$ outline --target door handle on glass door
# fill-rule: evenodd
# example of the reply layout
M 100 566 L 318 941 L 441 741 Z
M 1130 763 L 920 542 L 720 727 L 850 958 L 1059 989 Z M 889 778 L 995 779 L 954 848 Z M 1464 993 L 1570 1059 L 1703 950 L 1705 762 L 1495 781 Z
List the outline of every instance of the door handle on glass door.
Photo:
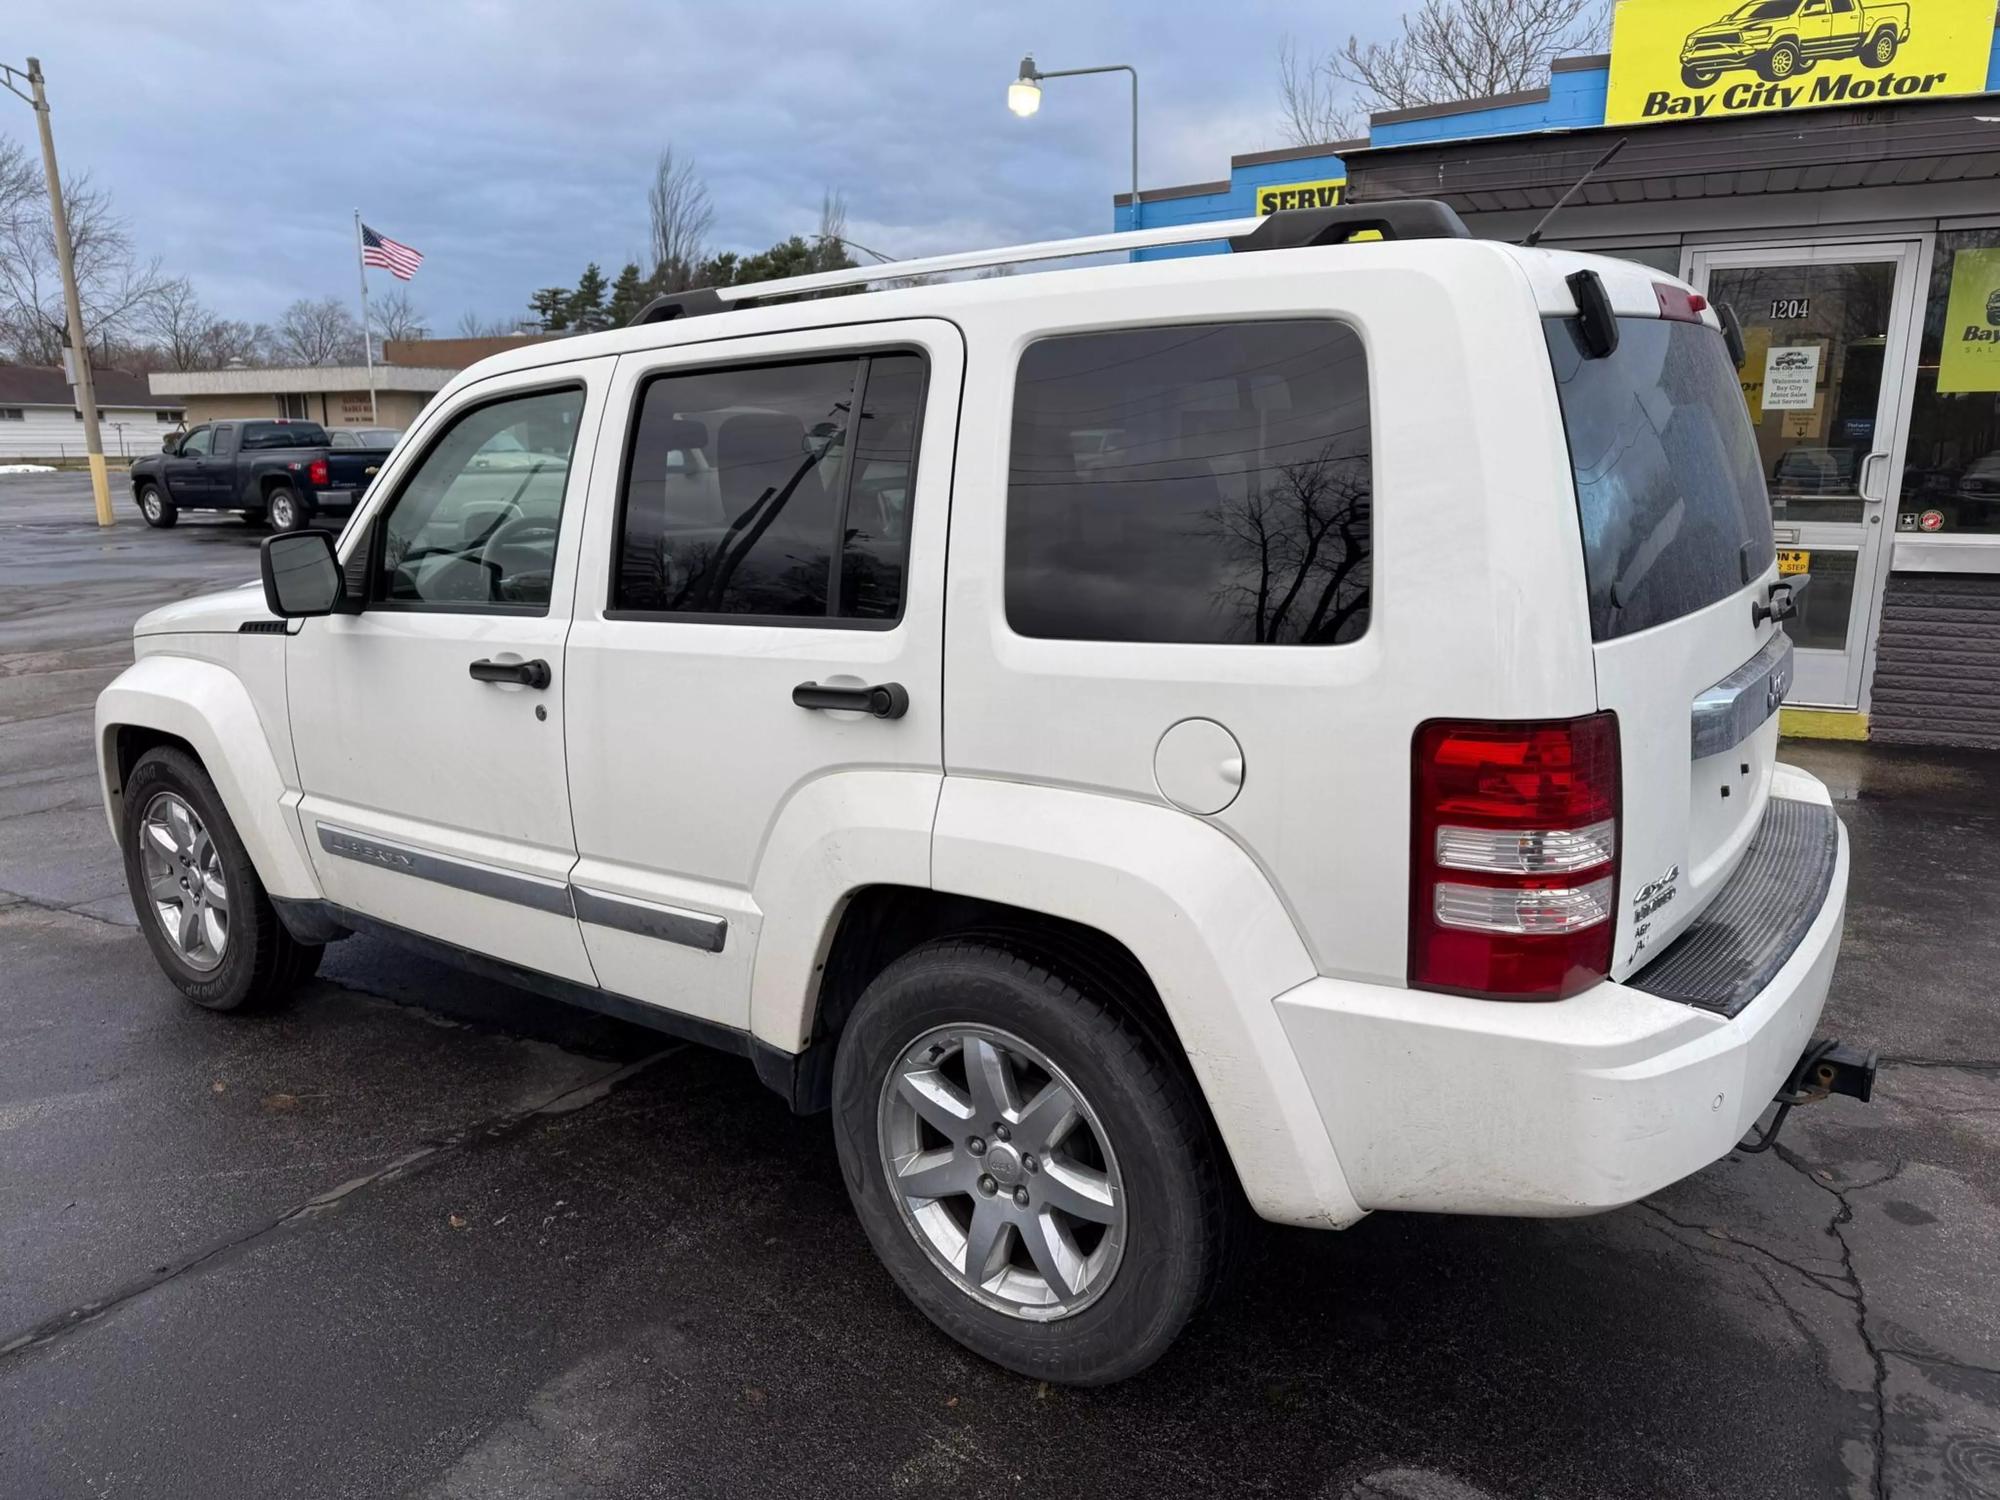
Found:
M 1877 493 L 1874 482 L 1877 471 L 1875 467 L 1879 462 L 1882 467 L 1881 472 L 1886 473 L 1889 457 L 1887 452 L 1871 452 L 1863 458 L 1858 489 L 1861 497 L 1868 503 L 1880 503 L 1886 499 L 1886 488 Z
M 798 706 L 809 709 L 865 712 L 884 719 L 900 718 L 908 711 L 909 699 L 906 689 L 899 683 L 890 683 L 867 686 L 845 687 L 806 682 L 794 687 L 791 700 Z
M 539 659 L 509 663 L 480 658 L 469 665 L 469 673 L 473 679 L 484 682 L 516 684 L 539 690 L 547 688 L 552 680 L 552 674 L 547 661 Z

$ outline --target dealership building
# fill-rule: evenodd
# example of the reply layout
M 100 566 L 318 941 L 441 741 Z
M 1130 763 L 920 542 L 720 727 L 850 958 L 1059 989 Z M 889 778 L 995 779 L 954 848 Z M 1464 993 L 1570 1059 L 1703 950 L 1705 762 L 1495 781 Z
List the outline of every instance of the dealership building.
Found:
M 2000 44 L 1993 0 L 1917 0 L 1887 8 L 1860 0 L 1763 0 L 1755 5 L 1619 0 L 1610 54 L 1557 59 L 1544 86 L 1514 94 L 1373 115 L 1366 140 L 1233 156 L 1226 179 L 1142 191 L 1135 221 L 1148 227 L 1224 220 L 1301 205 L 1420 197 L 1444 200 L 1479 237 L 1520 241 L 1580 179 L 1588 179 L 1549 224 L 1541 243 L 1617 256 L 1681 276 L 1739 315 L 1748 352 L 1741 376 L 1771 495 L 1781 568 L 1810 573 L 1800 615 L 1786 624 L 1798 647 L 1796 678 L 1784 717 L 1790 734 L 2000 747 Z M 1139 252 L 1146 257 L 1221 251 L 1197 245 Z M 1136 208 L 1120 194 L 1114 222 L 1133 228 Z

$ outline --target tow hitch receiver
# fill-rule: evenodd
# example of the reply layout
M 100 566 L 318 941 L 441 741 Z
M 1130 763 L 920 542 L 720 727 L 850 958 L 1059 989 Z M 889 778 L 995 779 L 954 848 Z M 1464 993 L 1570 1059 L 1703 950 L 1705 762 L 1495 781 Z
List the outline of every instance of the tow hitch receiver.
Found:
M 1878 1065 L 1878 1054 L 1872 1049 L 1864 1052 L 1834 1040 L 1816 1040 L 1808 1047 L 1778 1097 L 1782 1102 L 1788 1095 L 1803 1094 L 1796 1102 L 1813 1102 L 1830 1094 L 1846 1095 L 1865 1103 L 1870 1101 Z
M 1808 1045 L 1774 1099 L 1777 1108 L 1768 1127 L 1759 1135 L 1753 1130 L 1752 1137 L 1737 1146 L 1739 1153 L 1754 1154 L 1768 1150 L 1773 1146 L 1790 1111 L 1796 1106 L 1818 1102 L 1836 1093 L 1869 1103 L 1878 1066 L 1878 1055 L 1874 1050 L 1860 1051 L 1831 1038 L 1816 1038 Z

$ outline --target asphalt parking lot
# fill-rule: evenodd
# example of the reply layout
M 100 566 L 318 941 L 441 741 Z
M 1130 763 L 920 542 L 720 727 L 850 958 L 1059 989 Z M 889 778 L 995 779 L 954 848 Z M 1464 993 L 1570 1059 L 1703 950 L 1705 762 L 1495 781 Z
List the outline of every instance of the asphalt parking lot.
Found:
M 259 531 L 207 517 L 152 533 L 125 499 L 111 532 L 91 525 L 87 482 L 65 475 L 0 477 L 0 1495 L 512 1496 L 1240 1493 L 1316 1497 L 1976 1495 L 2000 1490 L 2000 756 L 1799 745 L 1787 751 L 1833 784 L 1855 845 L 1846 945 L 1823 1030 L 1883 1052 L 1874 1104 L 1837 1100 L 1796 1112 L 1776 1153 L 1733 1157 L 1641 1205 L 1590 1220 L 1510 1221 L 1379 1215 L 1345 1234 L 1265 1233 L 1242 1280 L 1146 1377 L 1081 1393 L 1018 1380 L 966 1356 L 899 1299 L 850 1214 L 824 1120 L 792 1118 L 744 1064 L 455 974 L 359 937 L 332 948 L 311 993 L 277 1014 L 233 1020 L 189 1007 L 156 970 L 135 926 L 98 800 L 90 742 L 91 700 L 129 658 L 128 623 L 155 604 L 253 577 Z

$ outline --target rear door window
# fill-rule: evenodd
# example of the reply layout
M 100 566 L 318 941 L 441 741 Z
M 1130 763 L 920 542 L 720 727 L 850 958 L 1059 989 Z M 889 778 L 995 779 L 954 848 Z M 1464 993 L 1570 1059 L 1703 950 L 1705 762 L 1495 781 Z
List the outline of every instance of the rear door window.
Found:
M 1365 352 L 1353 329 L 1324 319 L 1126 329 L 1043 339 L 1026 350 L 1017 373 L 1007 507 L 1005 595 L 1009 626 L 1024 636 L 1128 642 L 1321 645 L 1353 641 L 1366 630 L 1369 616 L 1372 501 L 1370 413 Z
M 788 624 L 893 624 L 901 615 L 925 361 L 915 352 L 888 351 L 855 357 L 661 374 L 643 388 L 627 465 L 612 610 L 634 615 L 706 618 L 716 622 L 783 621 Z
M 1721 336 L 1703 324 L 1635 317 L 1619 319 L 1619 347 L 1607 358 L 1587 359 L 1575 319 L 1545 320 L 1544 328 L 1566 431 L 1584 547 L 1594 640 L 1610 640 L 1660 625 L 1726 598 L 1766 572 L 1775 560 L 1770 504 L 1740 385 Z

